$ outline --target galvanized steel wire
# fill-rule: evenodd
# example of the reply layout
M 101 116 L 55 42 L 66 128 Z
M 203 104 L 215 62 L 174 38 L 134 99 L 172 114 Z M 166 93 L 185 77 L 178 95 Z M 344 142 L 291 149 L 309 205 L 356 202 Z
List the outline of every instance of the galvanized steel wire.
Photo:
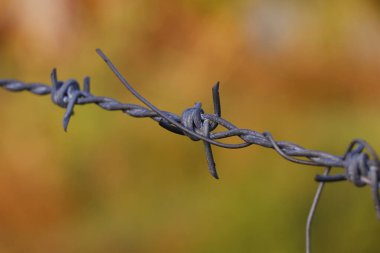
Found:
M 81 89 L 78 81 L 71 79 L 64 81 L 58 81 L 56 68 L 51 73 L 51 86 L 40 83 L 26 83 L 21 81 L 9 79 L 0 79 L 0 87 L 13 92 L 27 91 L 37 95 L 50 95 L 53 103 L 66 109 L 63 119 L 63 127 L 66 132 L 76 105 L 95 104 L 105 110 L 114 111 L 121 111 L 135 118 L 150 118 L 157 122 L 160 126 L 173 133 L 186 136 L 195 141 L 203 140 L 207 163 L 211 175 L 215 178 L 219 178 L 216 168 L 212 151 L 212 145 L 230 149 L 244 148 L 253 145 L 274 149 L 280 156 L 294 163 L 327 168 L 326 173 L 316 176 L 315 180 L 321 183 L 320 189 L 325 182 L 351 181 L 356 187 L 371 186 L 377 216 L 380 220 L 380 199 L 379 194 L 380 164 L 379 159 L 375 151 L 366 141 L 358 139 L 353 140 L 344 155 L 339 156 L 320 151 L 306 149 L 299 145 L 284 141 L 276 141 L 269 132 L 262 133 L 249 129 L 238 128 L 232 123 L 221 117 L 221 106 L 219 94 L 219 82 L 214 86 L 212 91 L 214 106 L 214 113 L 210 114 L 204 112 L 201 103 L 197 103 L 192 107 L 185 109 L 181 115 L 161 110 L 143 97 L 131 86 L 101 50 L 97 49 L 98 53 L 127 89 L 146 106 L 134 104 L 122 103 L 112 98 L 93 95 L 90 90 L 90 77 L 85 77 L 83 83 L 83 89 Z M 318 191 L 309 216 L 307 229 L 310 233 L 311 221 L 321 190 Z M 221 141 L 233 137 L 241 138 L 241 143 L 235 144 L 227 143 Z M 343 168 L 343 174 L 327 175 L 331 168 Z M 219 125 L 223 127 L 223 131 L 214 131 Z

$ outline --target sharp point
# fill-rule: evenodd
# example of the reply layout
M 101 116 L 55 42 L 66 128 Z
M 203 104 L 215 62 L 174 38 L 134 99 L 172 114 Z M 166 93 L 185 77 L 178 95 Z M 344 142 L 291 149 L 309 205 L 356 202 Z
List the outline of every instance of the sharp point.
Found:
M 53 68 L 51 72 L 51 78 L 55 80 L 57 80 L 57 69 L 55 68 Z
M 211 173 L 211 174 L 214 179 L 219 180 L 219 177 L 217 173 L 215 172 L 216 173 Z
M 219 91 L 220 81 L 218 81 L 214 84 L 213 89 Z
M 69 118 L 66 118 L 66 116 L 63 120 L 63 127 L 65 132 L 67 132 L 67 130 L 69 122 Z
M 214 179 L 219 179 L 219 177 L 215 167 L 213 168 L 209 168 L 209 171 L 212 177 L 216 178 Z

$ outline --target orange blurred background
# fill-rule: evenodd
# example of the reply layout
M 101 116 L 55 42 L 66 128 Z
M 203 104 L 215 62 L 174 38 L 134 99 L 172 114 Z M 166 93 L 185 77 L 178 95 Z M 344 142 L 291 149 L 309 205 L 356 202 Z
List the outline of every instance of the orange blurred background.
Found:
M 92 77 L 92 94 L 111 97 L 126 103 L 138 103 L 119 82 L 95 52 L 95 48 L 102 48 L 137 90 L 161 109 L 179 114 L 197 101 L 201 101 L 206 111 L 212 112 L 211 86 L 220 79 L 223 117 L 240 127 L 271 132 L 276 139 L 291 141 L 309 148 L 341 155 L 353 138 L 364 138 L 380 151 L 379 109 L 380 75 L 380 4 L 375 0 L 295 1 L 188 1 L 54 0 L 1 0 L 0 5 L 0 78 L 13 78 L 29 82 L 49 83 L 50 70 L 57 66 L 59 79 Z M 25 92 L 17 94 L 0 89 L 0 252 L 304 252 L 305 221 L 317 185 L 312 178 L 323 169 L 292 164 L 282 159 L 272 150 L 254 147 L 238 150 L 213 149 L 221 178 L 218 182 L 209 176 L 202 144 L 167 132 L 148 119 L 135 119 L 118 112 L 107 112 L 94 105 L 77 106 L 67 134 L 61 127 L 64 110 L 52 104 L 49 97 L 39 97 Z M 327 185 L 315 218 L 312 241 L 315 252 L 378 252 L 377 236 L 380 231 L 380 223 L 376 218 L 369 187 L 359 189 L 346 182 Z

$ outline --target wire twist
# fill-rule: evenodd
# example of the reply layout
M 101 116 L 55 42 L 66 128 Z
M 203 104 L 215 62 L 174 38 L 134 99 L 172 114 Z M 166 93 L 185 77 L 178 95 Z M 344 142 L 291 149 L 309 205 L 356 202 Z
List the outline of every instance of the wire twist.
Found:
M 51 73 L 51 86 L 40 83 L 25 83 L 17 80 L 5 79 L 0 80 L 0 87 L 14 92 L 27 91 L 37 95 L 44 95 L 51 94 L 52 102 L 61 107 L 66 109 L 63 119 L 63 127 L 66 132 L 76 105 L 95 104 L 105 110 L 114 111 L 121 111 L 133 117 L 142 118 L 150 118 L 157 122 L 160 126 L 173 133 L 186 136 L 195 141 L 203 140 L 209 171 L 214 178 L 219 179 L 211 147 L 213 145 L 230 149 L 244 148 L 251 145 L 256 145 L 274 149 L 280 156 L 294 163 L 327 168 L 344 168 L 344 173 L 333 175 L 316 175 L 315 180 L 319 182 L 336 182 L 346 180 L 352 182 L 355 186 L 360 187 L 367 185 L 371 186 L 377 216 L 380 220 L 380 199 L 379 195 L 380 167 L 379 159 L 373 148 L 363 140 L 357 139 L 352 142 L 343 156 L 338 156 L 320 151 L 306 149 L 294 143 L 283 141 L 275 141 L 271 134 L 267 132 L 261 133 L 253 130 L 239 128 L 225 119 L 221 117 L 221 106 L 219 92 L 219 82 L 213 87 L 212 92 L 214 107 L 214 114 L 206 114 L 199 102 L 192 107 L 185 109 L 180 116 L 170 112 L 160 110 L 142 96 L 132 87 L 100 49 L 96 51 L 128 90 L 146 106 L 122 103 L 112 98 L 96 96 L 90 93 L 90 77 L 85 77 L 83 83 L 83 91 L 76 80 L 58 81 L 56 68 Z M 224 143 L 219 140 L 237 136 L 243 142 L 236 144 Z M 225 131 L 213 132 L 219 125 L 223 127 Z

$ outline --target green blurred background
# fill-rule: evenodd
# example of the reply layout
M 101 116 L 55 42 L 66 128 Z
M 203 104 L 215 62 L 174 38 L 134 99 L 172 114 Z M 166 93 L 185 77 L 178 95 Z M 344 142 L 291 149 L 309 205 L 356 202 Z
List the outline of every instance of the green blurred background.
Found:
M 276 139 L 291 141 L 309 148 L 342 155 L 352 138 L 364 138 L 380 151 L 380 116 L 378 95 L 380 91 L 380 3 L 374 0 L 295 1 L 190 1 L 54 0 L 0 0 L 0 77 L 48 83 L 51 69 L 57 66 L 60 79 L 92 77 L 92 91 L 95 95 L 112 97 L 126 103 L 139 103 L 125 89 L 95 53 L 94 48 L 102 48 L 137 89 L 160 108 L 179 114 L 196 101 L 202 101 L 206 111 L 212 112 L 211 86 L 220 79 L 223 116 L 240 127 L 272 132 Z M 52 104 L 48 96 L 40 97 L 26 93 L 16 94 L 0 89 L 0 253 L 32 252 L 304 252 L 305 221 L 317 185 L 312 178 L 323 169 L 292 164 L 279 157 L 274 151 L 253 146 L 242 150 L 213 149 L 221 180 L 215 181 L 208 173 L 202 144 L 167 132 L 150 119 L 135 119 L 118 112 L 107 112 L 94 105 L 76 107 L 68 132 L 64 132 L 61 125 L 64 110 Z M 376 218 L 369 187 L 359 189 L 348 183 L 338 183 L 327 186 L 316 214 L 312 239 L 314 252 L 379 252 L 380 223 Z

